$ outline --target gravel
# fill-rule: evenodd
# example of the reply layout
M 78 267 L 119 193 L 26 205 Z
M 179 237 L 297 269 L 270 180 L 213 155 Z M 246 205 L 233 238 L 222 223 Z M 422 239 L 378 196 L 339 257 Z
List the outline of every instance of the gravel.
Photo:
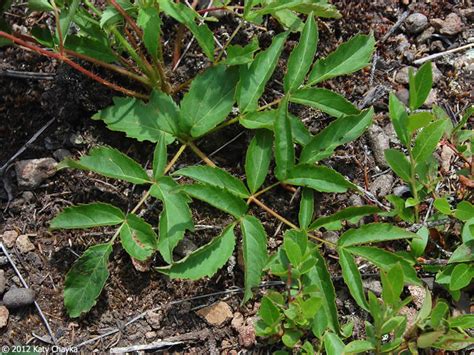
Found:
M 10 309 L 25 307 L 30 305 L 34 303 L 35 299 L 35 293 L 32 289 L 20 288 L 12 288 L 6 292 L 3 298 L 3 302 L 6 307 Z
M 428 25 L 428 19 L 424 14 L 418 13 L 414 13 L 412 14 L 406 18 L 405 23 L 405 28 L 408 33 L 415 34 L 422 32 Z
M 57 162 L 52 158 L 42 158 L 38 159 L 32 159 L 20 161 L 15 164 L 15 169 L 17 177 L 18 185 L 25 189 L 33 189 L 38 187 L 48 178 L 53 176 L 56 172 L 56 168 Z

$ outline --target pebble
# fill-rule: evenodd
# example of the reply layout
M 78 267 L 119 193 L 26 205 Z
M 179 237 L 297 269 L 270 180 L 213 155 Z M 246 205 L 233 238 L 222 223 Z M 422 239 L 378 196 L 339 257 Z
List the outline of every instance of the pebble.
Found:
M 438 100 L 437 90 L 436 89 L 432 89 L 430 92 L 423 105 L 423 107 L 427 108 L 431 108 Z
M 32 202 L 35 198 L 34 194 L 30 191 L 25 191 L 22 193 L 22 197 L 25 202 L 28 203 Z
M 5 231 L 2 236 L 2 240 L 4 245 L 9 249 L 13 247 L 18 237 L 18 233 L 14 230 L 8 230 L 10 231 Z
M 410 285 L 409 284 L 408 289 L 410 293 L 413 298 L 413 303 L 416 305 L 417 309 L 421 309 L 423 303 L 426 296 L 426 292 L 425 288 L 420 286 L 414 285 Z
M 405 23 L 405 28 L 408 33 L 416 34 L 421 32 L 422 31 L 427 27 L 428 23 L 428 19 L 424 14 L 418 13 L 413 13 L 407 17 L 404 23 Z
M 339 237 L 338 233 L 337 232 L 328 230 L 328 231 L 323 232 L 321 238 L 332 243 L 337 244 Z M 336 250 L 332 245 L 328 244 L 325 243 L 324 246 L 330 251 L 336 251 Z
M 0 256 L 0 266 L 3 266 L 8 264 L 9 262 L 7 257 L 5 256 Z
M 408 105 L 409 97 L 409 93 L 408 89 L 404 88 L 400 88 L 395 94 L 400 101 L 406 105 Z
M 69 150 L 60 148 L 62 149 L 58 149 L 53 152 L 53 156 L 56 160 L 60 162 L 61 161 L 72 156 L 72 154 Z
M 439 29 L 439 33 L 451 36 L 460 33 L 463 29 L 463 23 L 461 18 L 455 13 L 450 13 L 444 20 L 440 19 L 434 19 L 431 21 L 432 25 Z
M 0 306 L 0 328 L 2 328 L 6 326 L 8 322 L 9 314 L 9 313 L 8 309 L 4 306 Z
M 33 243 L 29 240 L 28 235 L 21 235 L 17 238 L 16 242 L 16 246 L 21 253 L 25 254 L 36 249 Z
M 412 307 L 409 307 L 405 306 L 401 308 L 399 312 L 399 315 L 405 315 L 407 319 L 407 324 L 406 331 L 407 331 L 411 328 L 412 328 L 415 323 L 416 318 L 418 313 L 416 309 Z
M 155 338 L 156 338 L 157 334 L 155 331 L 150 331 L 145 333 L 145 337 L 147 340 L 151 340 Z
M 12 288 L 6 292 L 3 298 L 3 303 L 7 308 L 11 309 L 28 306 L 34 303 L 35 299 L 35 294 L 33 290 L 24 288 Z
M 376 296 L 380 296 L 382 293 L 382 286 L 380 281 L 378 280 L 368 280 L 366 279 L 362 281 L 363 287 L 368 290 L 373 292 Z
M 147 322 L 151 327 L 153 329 L 160 329 L 161 322 L 163 318 L 163 313 L 159 311 L 158 312 L 148 311 L 145 316 L 145 318 Z
M 207 321 L 210 325 L 218 327 L 223 325 L 227 321 L 233 317 L 232 308 L 225 302 L 221 301 L 210 306 L 199 309 L 196 313 Z
M 451 160 L 455 155 L 454 151 L 446 145 L 443 145 L 441 151 L 440 163 L 441 167 L 444 172 L 448 172 L 450 170 L 451 164 Z
M 356 194 L 352 194 L 349 198 L 350 205 L 353 206 L 363 206 L 364 204 L 363 200 L 360 195 Z
M 18 184 L 21 188 L 32 189 L 39 187 L 43 181 L 52 176 L 56 173 L 56 168 L 57 162 L 52 158 L 42 158 L 38 159 L 32 159 L 19 161 L 15 164 L 15 168 Z
M 185 237 L 180 242 L 173 251 L 180 257 L 184 257 L 188 255 L 194 251 L 198 248 L 194 242 L 190 239 Z
M 256 336 L 255 329 L 252 325 L 249 325 L 239 328 L 238 333 L 238 340 L 240 345 L 245 348 L 249 348 L 253 347 L 256 341 Z
M 376 125 L 371 125 L 368 130 L 368 135 L 372 150 L 373 151 L 375 160 L 378 166 L 382 168 L 387 168 L 389 167 L 385 159 L 384 155 L 384 151 L 390 148 L 389 139 L 384 130 L 380 126 Z
M 369 191 L 376 196 L 380 197 L 384 197 L 390 193 L 392 189 L 393 181 L 394 183 L 394 178 L 392 174 L 383 174 L 385 175 L 378 176 L 371 184 L 369 188 Z
M 5 274 L 4 270 L 0 270 L 0 295 L 2 295 L 5 291 L 6 285 L 6 281 Z
M 80 147 L 87 143 L 86 142 L 84 138 L 79 134 L 78 133 L 74 133 L 69 136 L 69 142 L 72 146 L 76 147 Z
M 421 44 L 425 43 L 432 37 L 435 32 L 435 28 L 431 26 L 426 29 L 416 38 L 416 42 L 419 44 Z
M 396 73 L 395 78 L 394 78 L 396 82 L 401 84 L 408 85 L 409 83 L 409 72 L 410 68 L 413 69 L 413 73 L 415 74 L 417 70 L 411 66 L 407 66 L 402 68 Z M 432 67 L 432 71 L 433 83 L 437 83 L 441 79 L 442 75 L 441 71 L 439 70 L 435 64 L 433 64 Z
M 408 40 L 405 35 L 401 34 L 399 34 L 394 38 L 397 42 L 398 44 L 396 50 L 399 54 L 403 54 L 410 46 L 410 44 Z

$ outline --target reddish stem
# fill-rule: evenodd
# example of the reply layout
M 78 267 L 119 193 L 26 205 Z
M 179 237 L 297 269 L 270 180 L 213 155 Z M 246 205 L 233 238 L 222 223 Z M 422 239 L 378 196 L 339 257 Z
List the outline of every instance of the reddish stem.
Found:
M 114 6 L 117 10 L 124 18 L 127 22 L 133 29 L 140 38 L 141 40 L 143 37 L 143 33 L 132 18 L 129 15 L 116 1 L 117 0 L 109 0 L 109 1 L 113 7 Z
M 0 31 L 0 37 L 4 37 L 21 46 L 29 49 L 44 56 L 56 59 L 61 61 L 65 63 L 92 79 L 107 87 L 108 87 L 116 91 L 124 93 L 125 95 L 139 98 L 147 100 L 148 96 L 122 87 L 106 80 L 102 78 L 78 64 L 73 61 L 67 57 L 63 55 L 53 52 L 51 52 L 39 47 L 7 33 Z

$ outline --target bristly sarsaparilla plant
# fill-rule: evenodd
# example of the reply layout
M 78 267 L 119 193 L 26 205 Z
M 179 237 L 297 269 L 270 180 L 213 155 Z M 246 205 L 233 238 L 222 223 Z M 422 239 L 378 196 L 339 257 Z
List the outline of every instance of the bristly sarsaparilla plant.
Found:
M 314 218 L 314 191 L 325 193 L 343 193 L 357 187 L 341 174 L 323 163 L 338 147 L 359 138 L 373 121 L 374 109 L 360 110 L 341 95 L 317 86 L 324 81 L 360 70 L 368 65 L 375 47 L 374 35 L 357 34 L 324 58 L 315 59 L 319 36 L 316 17 L 340 18 L 335 7 L 324 0 L 276 0 L 244 1 L 244 5 L 232 5 L 230 1 L 219 1 L 219 5 L 198 10 L 170 0 L 146 0 L 140 1 L 110 0 L 104 9 L 87 0 L 79 1 L 30 0 L 30 9 L 51 12 L 56 20 L 56 29 L 35 28 L 30 36 L 0 32 L 0 36 L 16 44 L 64 62 L 93 79 L 125 95 L 114 99 L 113 105 L 95 114 L 93 119 L 104 121 L 109 129 L 125 133 L 127 137 L 156 144 L 151 173 L 124 153 L 107 146 L 96 147 L 78 160 L 66 159 L 58 168 L 76 168 L 145 187 L 143 196 L 130 211 L 125 212 L 107 203 L 97 202 L 66 208 L 50 222 L 51 229 L 80 229 L 104 226 L 117 226 L 116 233 L 106 242 L 89 247 L 73 265 L 66 277 L 64 295 L 66 309 L 71 317 L 78 317 L 94 306 L 109 277 L 108 260 L 117 241 L 135 261 L 146 262 L 159 252 L 160 264 L 152 268 L 172 278 L 193 280 L 213 276 L 233 254 L 238 240 L 234 231 L 240 226 L 245 271 L 243 303 L 248 301 L 266 269 L 278 276 L 289 276 L 298 283 L 295 296 L 290 281 L 286 316 L 291 327 L 282 329 L 282 339 L 287 346 L 311 352 L 313 348 L 302 340 L 309 329 L 324 342 L 327 350 L 341 343 L 339 336 L 349 336 L 348 327 L 339 325 L 334 287 L 319 245 L 328 244 L 337 251 L 343 277 L 355 302 L 364 310 L 370 311 L 372 300 L 365 295 L 355 257 L 363 258 L 388 273 L 396 263 L 403 284 L 420 285 L 412 260 L 371 244 L 403 239 L 421 239 L 419 235 L 387 223 L 374 223 L 347 230 L 336 244 L 321 238 L 318 230 L 383 212 L 373 206 L 349 207 L 331 215 Z M 197 145 L 198 140 L 231 124 L 237 124 L 255 132 L 246 152 L 244 181 L 219 168 Z M 164 39 L 161 28 L 165 15 L 180 24 L 173 51 L 180 53 L 182 32 L 186 29 L 191 32 L 208 60 L 209 66 L 186 83 L 173 83 L 168 80 L 170 68 L 179 62 L 167 63 L 164 59 Z M 218 236 L 180 260 L 175 259 L 174 251 L 187 232 L 194 229 L 190 205 L 193 199 L 200 200 L 230 215 L 233 219 Z M 260 197 L 280 184 L 302 188 L 298 225 L 288 220 L 261 201 Z M 233 39 L 246 22 L 259 23 L 269 14 L 284 28 L 264 50 L 255 39 L 244 46 L 232 45 Z M 299 42 L 289 55 L 283 81 L 283 95 L 272 102 L 263 105 L 261 98 L 278 64 L 290 32 L 299 32 Z M 272 257 L 268 256 L 266 232 L 261 221 L 248 211 L 252 203 L 291 228 L 285 234 L 282 248 Z M 228 11 L 239 18 L 239 24 L 222 48 L 215 50 L 213 34 L 204 15 L 217 10 Z M 290 112 L 290 104 L 312 107 L 332 117 L 332 122 L 313 136 L 301 120 Z M 71 59 L 78 58 L 109 69 L 141 84 L 144 90 L 132 90 L 105 80 Z M 157 231 L 138 214 L 149 198 L 163 202 Z M 173 168 L 185 149 L 191 149 L 206 165 L 190 166 L 174 171 Z M 276 165 L 272 175 L 278 182 L 266 185 L 272 159 Z M 181 144 L 175 155 L 169 157 L 168 146 L 174 143 Z M 194 180 L 192 184 L 180 184 L 175 177 L 184 177 Z

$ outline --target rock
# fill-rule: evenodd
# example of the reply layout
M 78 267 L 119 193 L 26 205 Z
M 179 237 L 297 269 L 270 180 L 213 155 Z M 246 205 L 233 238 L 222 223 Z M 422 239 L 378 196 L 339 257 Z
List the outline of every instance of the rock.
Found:
M 254 327 L 252 325 L 249 325 L 239 328 L 238 333 L 238 340 L 240 345 L 245 348 L 250 348 L 255 345 L 256 339 L 256 335 Z
M 369 141 L 370 141 L 375 160 L 378 166 L 382 168 L 387 168 L 389 167 L 385 159 L 384 155 L 384 151 L 389 148 L 390 148 L 389 139 L 381 127 L 377 125 L 373 125 L 369 127 L 368 132 Z
M 461 10 L 461 14 L 469 21 L 474 21 L 474 7 L 472 7 L 465 9 Z
M 415 322 L 417 315 L 417 310 L 414 308 L 405 306 L 401 308 L 399 312 L 399 315 L 405 315 L 407 319 L 407 325 L 405 333 L 409 331 L 413 326 L 415 323 Z
M 40 159 L 34 159 L 19 161 L 15 164 L 15 168 L 18 184 L 20 187 L 33 189 L 38 187 L 43 181 L 52 176 L 56 173 L 56 168 L 57 162 L 52 158 L 42 158 Z
M 35 198 L 33 192 L 29 191 L 25 191 L 22 193 L 22 197 L 25 202 L 28 203 L 32 202 Z
M 214 304 L 210 306 L 199 309 L 196 313 L 207 321 L 210 325 L 218 327 L 223 325 L 227 321 L 233 317 L 232 310 L 228 304 L 222 301 Z
M 231 322 L 231 326 L 236 330 L 237 330 L 243 326 L 245 322 L 245 320 L 242 314 L 238 312 L 236 312 L 233 317 L 232 321 Z
M 80 147 L 87 143 L 86 142 L 84 138 L 79 134 L 78 133 L 74 133 L 69 136 L 69 142 L 72 146 L 76 147 Z
M 8 322 L 9 314 L 9 313 L 8 309 L 4 306 L 0 306 L 0 328 L 2 328 L 6 326 Z
M 53 157 L 59 162 L 67 158 L 72 156 L 72 154 L 69 150 L 60 148 L 62 149 L 58 149 L 53 152 Z
M 350 205 L 355 206 L 363 206 L 364 204 L 364 203 L 361 196 L 357 194 L 352 194 L 349 198 Z
M 411 196 L 411 192 L 409 187 L 406 185 L 401 185 L 403 186 L 398 186 L 393 189 L 393 194 L 396 196 L 406 198 Z
M 404 23 L 405 24 L 405 28 L 408 33 L 415 34 L 419 33 L 425 29 L 427 27 L 428 23 L 428 18 L 424 15 L 420 13 L 413 13 L 407 17 Z
M 0 259 L 0 266 L 3 266 L 8 264 L 9 262 L 7 257 L 5 256 L 1 256 Z
M 6 281 L 5 274 L 4 270 L 0 270 L 0 295 L 2 295 L 5 291 L 6 285 Z
M 380 281 L 378 280 L 371 280 L 366 279 L 362 281 L 363 287 L 368 290 L 373 292 L 376 296 L 380 296 L 382 293 L 382 286 Z
M 426 29 L 416 38 L 416 42 L 419 44 L 421 44 L 425 43 L 432 37 L 435 32 L 435 28 L 431 26 Z
M 145 316 L 145 318 L 147 322 L 151 327 L 153 329 L 160 329 L 161 322 L 163 318 L 163 312 L 159 311 L 158 312 L 148 311 Z
M 3 302 L 6 307 L 10 309 L 18 308 L 28 306 L 34 303 L 35 299 L 35 294 L 32 289 L 20 288 L 12 288 L 6 292 L 3 298 Z
M 443 75 L 441 71 L 438 68 L 435 63 L 432 63 L 432 70 L 433 82 L 434 84 L 438 83 L 440 79 L 441 79 Z
M 398 44 L 396 50 L 399 54 L 403 54 L 410 46 L 410 44 L 408 40 L 405 35 L 401 34 L 399 34 L 394 38 L 397 42 Z
M 407 106 L 408 106 L 409 96 L 409 91 L 405 88 L 400 88 L 395 94 L 399 100 Z
M 149 340 L 156 338 L 157 334 L 155 331 L 150 331 L 145 333 L 145 337 L 148 341 Z
M 328 231 L 323 232 L 321 238 L 325 240 L 333 243 L 336 244 L 339 238 L 339 234 L 337 232 L 328 230 Z M 329 244 L 326 244 L 325 242 L 324 246 L 330 251 L 335 251 L 336 249 Z
M 425 288 L 420 286 L 414 285 L 409 285 L 408 288 L 409 291 L 412 296 L 413 300 L 413 302 L 416 306 L 417 309 L 421 309 L 423 303 L 426 296 L 426 292 Z
M 436 89 L 432 89 L 430 92 L 423 105 L 423 107 L 430 108 L 435 104 L 436 104 L 438 100 L 437 91 Z
M 414 70 L 414 68 L 410 66 L 408 66 L 401 68 L 396 74 L 394 80 L 398 83 L 406 85 L 409 83 L 409 71 L 410 69 Z
M 393 125 L 391 121 L 390 123 L 385 126 L 384 129 L 384 130 L 386 134 L 389 138 L 390 142 L 394 144 L 400 144 L 400 141 L 397 136 Z
M 393 175 L 389 173 L 390 174 L 385 174 L 377 177 L 372 183 L 369 188 L 369 191 L 376 196 L 380 197 L 384 197 L 390 193 L 392 189 L 392 187 L 394 180 Z
M 185 237 L 180 242 L 173 251 L 180 257 L 184 257 L 196 250 L 198 248 L 194 242 L 190 239 Z
M 21 253 L 25 254 L 36 249 L 33 243 L 29 240 L 28 235 L 21 235 L 17 238 L 16 242 L 16 246 Z
M 450 170 L 451 164 L 451 160 L 455 155 L 454 151 L 446 145 L 443 145 L 441 151 L 440 163 L 441 167 L 444 172 L 448 172 Z
M 10 231 L 5 231 L 2 236 L 2 240 L 4 245 L 9 249 L 13 247 L 18 237 L 18 233 L 14 230 L 8 230 Z
M 438 19 L 434 19 L 431 21 L 433 26 L 438 29 L 441 34 L 449 35 L 450 36 L 455 35 L 459 33 L 463 30 L 463 23 L 461 18 L 455 13 L 450 13 L 444 20 Z

